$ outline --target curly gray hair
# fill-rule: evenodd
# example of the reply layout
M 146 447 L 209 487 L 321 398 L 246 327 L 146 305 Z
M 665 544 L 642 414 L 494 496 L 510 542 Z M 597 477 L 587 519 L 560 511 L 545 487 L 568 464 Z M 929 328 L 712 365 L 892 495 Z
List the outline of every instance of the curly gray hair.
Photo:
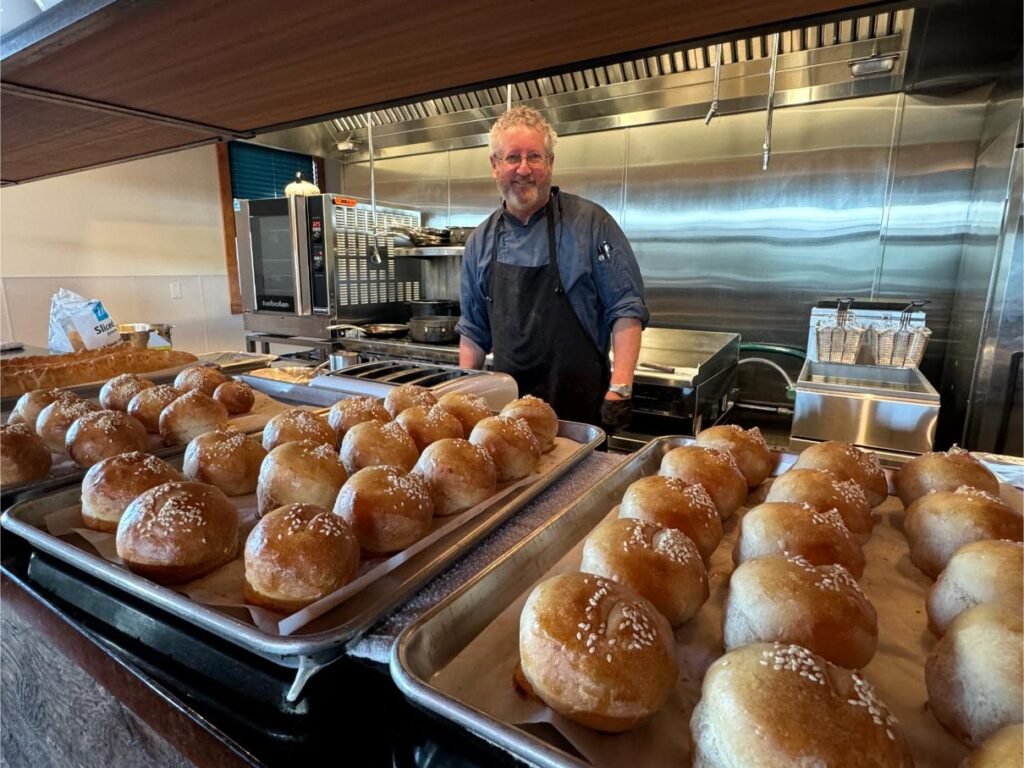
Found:
M 554 149 L 557 138 L 557 133 L 546 119 L 536 110 L 527 106 L 516 106 L 502 114 L 491 127 L 489 134 L 489 143 L 491 154 L 495 155 L 499 150 L 500 135 L 513 128 L 526 128 L 545 133 L 545 148 L 549 157 L 554 155 Z

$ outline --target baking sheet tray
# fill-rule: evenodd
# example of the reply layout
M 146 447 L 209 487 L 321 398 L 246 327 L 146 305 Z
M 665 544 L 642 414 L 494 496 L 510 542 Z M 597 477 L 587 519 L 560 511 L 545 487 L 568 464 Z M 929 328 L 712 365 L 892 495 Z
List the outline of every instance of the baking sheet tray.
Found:
M 721 654 L 721 623 L 738 517 L 725 522 L 726 537 L 713 556 L 709 570 L 711 596 L 695 619 L 675 631 L 682 675 L 667 707 L 639 731 L 619 736 L 600 735 L 561 720 L 541 706 L 519 699 L 510 680 L 518 655 L 518 614 L 533 585 L 552 572 L 577 569 L 582 539 L 618 505 L 627 486 L 640 477 L 655 474 L 666 451 L 692 442 L 693 438 L 667 437 L 652 441 L 476 577 L 409 626 L 393 645 L 390 666 L 395 682 L 411 701 L 452 721 L 527 762 L 543 766 L 591 766 L 565 739 L 570 735 L 602 765 L 689 765 L 689 716 L 700 692 L 700 683 L 708 665 Z M 902 724 L 919 766 L 957 766 L 968 750 L 942 728 L 925 708 L 924 659 L 935 641 L 926 628 L 925 601 L 931 581 L 910 564 L 907 545 L 901 531 L 902 507 L 894 496 L 875 511 L 876 529 L 865 549 L 869 565 L 860 583 L 880 616 L 878 654 L 864 672 Z M 796 456 L 784 453 L 777 474 L 790 467 Z
M 605 440 L 603 431 L 590 425 L 560 421 L 559 436 L 579 444 L 531 482 L 495 496 L 495 501 L 481 512 L 340 605 L 289 636 L 273 636 L 259 630 L 250 622 L 197 603 L 178 592 L 155 584 L 101 558 L 85 542 L 54 537 L 45 530 L 45 516 L 78 503 L 81 489 L 78 485 L 18 502 L 0 517 L 0 525 L 37 547 L 74 567 L 270 661 L 306 674 L 342 655 L 345 646 L 502 522 L 538 495 Z

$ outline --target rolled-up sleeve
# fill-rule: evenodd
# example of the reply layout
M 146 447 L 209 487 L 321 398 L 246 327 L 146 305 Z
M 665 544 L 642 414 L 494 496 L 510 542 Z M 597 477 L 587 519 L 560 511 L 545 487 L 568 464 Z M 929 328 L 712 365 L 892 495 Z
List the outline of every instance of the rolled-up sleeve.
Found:
M 484 280 L 487 273 L 485 260 L 484 245 L 486 239 L 483 235 L 483 231 L 487 227 L 479 227 L 466 244 L 461 267 L 460 291 L 461 316 L 456 326 L 457 333 L 471 340 L 486 353 L 491 351 L 492 341 L 487 303 L 484 290 Z
M 645 328 L 649 321 L 649 313 L 645 300 L 644 284 L 636 258 L 629 242 L 622 230 L 610 215 L 606 215 L 600 225 L 598 242 L 607 242 L 610 249 L 609 256 L 603 260 L 592 256 L 594 278 L 602 305 L 605 309 L 605 323 L 609 329 L 618 318 L 638 318 Z

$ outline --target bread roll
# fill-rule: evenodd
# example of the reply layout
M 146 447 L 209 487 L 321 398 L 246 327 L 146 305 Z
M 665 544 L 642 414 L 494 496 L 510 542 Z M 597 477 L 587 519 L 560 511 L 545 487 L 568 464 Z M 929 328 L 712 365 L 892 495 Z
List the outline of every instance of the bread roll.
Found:
M 205 394 L 212 397 L 218 386 L 229 380 L 219 369 L 208 366 L 200 365 L 192 365 L 179 372 L 174 381 L 174 387 L 185 393 L 196 390 L 200 390 Z
M 944 635 L 952 621 L 963 611 L 980 604 L 993 604 L 1016 606 L 1024 605 L 1024 547 L 1021 543 L 1002 540 L 984 540 L 968 544 L 956 550 L 930 591 L 927 603 L 930 630 L 938 636 Z
M 499 483 L 521 479 L 536 471 L 541 453 L 540 443 L 526 422 L 521 419 L 502 416 L 491 416 L 479 421 L 468 438 L 470 442 L 481 447 L 488 452 L 495 464 Z
M 853 577 L 842 565 L 814 566 L 800 556 L 769 555 L 744 562 L 731 574 L 722 623 L 726 651 L 754 643 L 777 642 L 802 646 L 835 664 L 852 669 L 864 668 L 874 656 L 878 640 L 877 613 Z
M 244 548 L 245 598 L 247 602 L 280 612 L 293 613 L 341 588 L 353 578 L 359 568 L 359 545 L 351 527 L 342 519 L 326 508 L 307 504 L 290 504 L 272 511 L 262 518 L 249 534 Z
M 830 471 L 821 469 L 792 469 L 777 477 L 771 484 L 765 500 L 771 502 L 785 502 L 806 503 L 821 512 L 834 509 L 839 513 L 855 541 L 862 545 L 870 539 L 874 524 L 870 506 L 864 491 L 854 480 L 842 481 Z
M 960 764 L 960 768 L 1014 768 L 1024 765 L 1024 725 L 1019 724 L 1004 726 L 989 737 Z
M 101 410 L 99 406 L 90 401 L 81 399 L 59 398 L 39 412 L 35 427 L 35 431 L 43 440 L 51 452 L 63 454 L 65 450 L 67 432 L 75 421 L 86 414 Z
M 910 558 L 914 565 L 931 578 L 937 578 L 955 552 L 966 544 L 987 539 L 1005 539 L 1020 542 L 1024 536 L 1024 521 L 1019 513 L 996 497 L 977 489 L 964 486 L 954 491 L 942 491 L 928 494 L 914 501 L 907 510 L 904 522 L 904 532 L 910 545 Z
M 92 466 L 85 475 L 82 483 L 81 514 L 86 527 L 96 530 L 113 533 L 117 530 L 118 523 L 129 504 L 146 491 L 169 482 L 179 481 L 183 478 L 178 471 L 162 460 L 141 452 L 131 452 L 108 458 Z
M 834 441 L 826 441 L 809 447 L 802 452 L 793 466 L 794 469 L 823 469 L 831 471 L 841 480 L 854 480 L 863 490 L 872 509 L 882 503 L 888 497 L 888 483 L 877 457 L 874 453 L 859 450 L 849 443 Z
M 214 485 L 229 496 L 239 496 L 256 492 L 260 469 L 267 452 L 257 440 L 233 429 L 218 429 L 200 435 L 189 442 L 184 454 L 183 473 L 187 479 Z
M 954 491 L 963 486 L 977 488 L 995 496 L 999 496 L 999 483 L 994 474 L 966 450 L 955 447 L 946 452 L 926 453 L 909 461 L 901 467 L 894 477 L 894 486 L 897 494 L 907 508 L 919 498 L 933 491 Z
M 51 452 L 41 438 L 25 423 L 0 425 L 0 486 L 5 488 L 41 479 L 47 477 L 51 469 L 52 463 Z
M 311 441 L 299 441 L 285 443 L 270 451 L 261 464 L 257 485 L 258 512 L 261 516 L 281 506 L 296 503 L 302 503 L 331 508 L 342 486 L 348 478 L 348 474 L 336 452 L 329 446 Z
M 986 604 L 967 609 L 956 618 L 928 656 L 925 671 L 929 707 L 940 723 L 956 737 L 969 744 L 978 744 L 1004 726 L 1021 722 L 1024 700 L 1022 685 L 1022 652 L 1024 648 L 1021 607 Z
M 133 397 L 143 390 L 154 386 L 154 382 L 133 373 L 125 373 L 111 379 L 104 384 L 100 391 L 99 400 L 102 407 L 109 410 L 127 411 L 128 406 Z
M 668 622 L 651 603 L 627 587 L 586 573 L 567 573 L 547 579 L 532 590 L 520 615 L 519 640 L 521 671 L 532 690 L 545 704 L 566 718 L 590 728 L 613 733 L 628 730 L 646 720 L 665 704 L 678 676 L 673 636 Z
M 697 547 L 706 565 L 723 537 L 722 523 L 714 503 L 702 485 L 687 482 L 676 477 L 648 476 L 635 481 L 627 488 L 620 504 L 619 517 L 643 520 L 663 527 L 681 530 Z
M 389 391 L 384 400 L 384 406 L 393 419 L 407 408 L 420 405 L 429 407 L 437 404 L 437 399 L 428 389 L 412 384 L 402 384 Z
M 391 416 L 384 407 L 382 400 L 378 398 L 355 396 L 338 401 L 331 408 L 328 414 L 328 422 L 337 435 L 339 441 L 343 439 L 348 430 L 357 424 L 367 421 L 375 421 L 386 422 L 391 421 Z
M 413 439 L 398 422 L 388 422 L 368 421 L 357 424 L 349 429 L 342 441 L 340 456 L 349 475 L 369 466 L 393 466 L 404 472 L 410 471 L 417 461 L 419 452 Z
M 443 395 L 438 401 L 438 405 L 458 419 L 462 425 L 464 434 L 468 436 L 476 424 L 482 419 L 493 415 L 486 401 L 480 396 L 470 393 L 461 393 L 454 392 Z
M 138 420 L 121 411 L 113 410 L 101 410 L 85 414 L 76 420 L 67 431 L 65 439 L 65 447 L 68 454 L 75 463 L 82 467 L 90 467 L 105 459 L 124 453 L 146 450 L 148 441 L 146 429 Z
M 840 564 L 856 578 L 861 578 L 865 563 L 863 552 L 853 540 L 836 511 L 818 512 L 808 505 L 784 502 L 767 502 L 751 509 L 740 521 L 740 532 L 734 549 L 733 560 L 737 565 L 753 558 L 771 555 L 799 555 L 814 565 Z
M 709 597 L 709 589 L 705 568 L 695 544 L 681 531 L 638 520 L 619 518 L 603 522 L 594 529 L 584 542 L 581 571 L 608 579 L 631 588 L 652 603 L 672 626 L 678 626 L 692 619 Z
M 719 425 L 703 430 L 696 436 L 695 444 L 699 446 L 720 449 L 731 455 L 744 477 L 749 488 L 757 486 L 769 476 L 778 462 L 779 455 L 770 450 L 759 428 L 755 427 L 747 430 L 737 425 Z
M 495 493 L 497 484 L 497 470 L 489 454 L 482 448 L 462 439 L 442 439 L 426 447 L 413 468 L 413 472 L 423 477 L 427 484 L 433 502 L 435 515 L 444 516 L 456 514 L 475 506 Z
M 169 482 L 146 491 L 129 504 L 117 527 L 116 540 L 117 554 L 130 570 L 161 584 L 177 584 L 187 582 L 206 574 L 233 559 L 237 553 L 239 541 L 239 522 L 237 510 L 223 493 L 213 486 L 192 482 Z
M 701 698 L 691 717 L 690 728 L 694 745 L 694 765 L 703 768 L 732 768 L 740 766 L 825 766 L 832 768 L 911 768 L 914 764 L 911 752 L 895 718 L 875 694 L 873 687 L 858 673 L 836 666 L 798 645 L 752 644 L 723 655 L 711 666 L 704 678 Z
M 436 405 L 431 407 L 415 406 L 403 410 L 395 419 L 409 434 L 413 438 L 418 451 L 422 451 L 433 442 L 444 439 L 456 439 L 464 437 L 461 424 L 456 418 L 440 407 Z
M 67 390 L 55 389 L 37 390 L 23 394 L 18 400 L 8 418 L 8 424 L 25 423 L 34 433 L 38 416 L 41 410 L 56 400 L 64 398 L 75 400 L 81 398 L 76 394 Z
M 264 428 L 262 438 L 263 447 L 269 451 L 286 442 L 299 441 L 311 441 L 329 446 L 333 449 L 337 448 L 337 435 L 324 417 L 305 409 L 295 408 L 276 415 L 269 420 Z
M 223 428 L 228 424 L 228 413 L 223 404 L 214 400 L 200 389 L 194 389 L 176 399 L 164 408 L 159 417 L 159 431 L 166 445 L 185 445 L 193 439 L 206 432 Z
M 531 395 L 527 395 L 505 405 L 500 411 L 500 415 L 515 418 L 521 418 L 525 420 L 540 443 L 542 452 L 548 452 L 553 449 L 559 426 L 558 418 L 553 408 L 546 401 Z
M 351 525 L 363 550 L 377 555 L 398 552 L 416 542 L 429 532 L 433 513 L 433 506 L 427 484 L 420 475 L 403 473 L 392 466 L 370 466 L 356 472 L 342 488 L 332 510 Z
M 159 420 L 163 409 L 185 393 L 169 385 L 159 385 L 141 391 L 128 403 L 127 413 L 141 422 L 150 434 L 159 434 Z
M 731 455 L 723 451 L 694 445 L 678 447 L 671 450 L 663 457 L 659 472 L 661 476 L 675 477 L 690 483 L 700 483 L 711 497 L 722 520 L 728 519 L 745 501 L 747 493 L 747 483 Z
M 251 386 L 245 382 L 233 380 L 229 380 L 217 386 L 212 395 L 214 399 L 222 403 L 230 415 L 241 415 L 251 411 L 255 403 L 255 395 Z

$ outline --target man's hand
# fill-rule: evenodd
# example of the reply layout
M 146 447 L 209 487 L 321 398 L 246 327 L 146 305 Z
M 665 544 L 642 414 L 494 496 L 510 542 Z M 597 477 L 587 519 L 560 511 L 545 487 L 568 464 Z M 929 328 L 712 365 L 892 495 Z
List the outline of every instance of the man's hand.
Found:
M 606 432 L 612 433 L 629 428 L 632 422 L 632 399 L 619 397 L 616 393 L 609 392 L 603 402 L 601 409 L 601 416 L 602 426 Z

